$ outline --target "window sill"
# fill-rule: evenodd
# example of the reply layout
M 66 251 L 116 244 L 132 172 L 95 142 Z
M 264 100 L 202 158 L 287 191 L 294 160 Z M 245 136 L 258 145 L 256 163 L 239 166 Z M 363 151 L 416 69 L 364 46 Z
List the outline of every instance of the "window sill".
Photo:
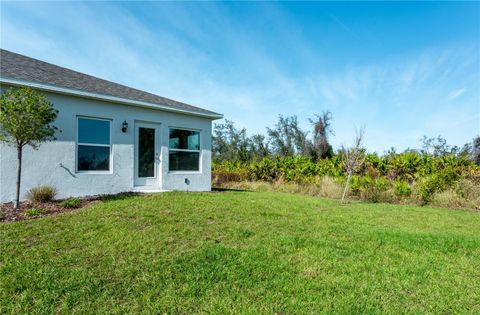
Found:
M 76 174 L 84 174 L 101 175 L 110 175 L 114 173 L 111 171 L 76 171 Z
M 190 175 L 199 175 L 203 173 L 200 171 L 168 171 L 168 174 L 176 174 L 183 175 L 181 174 Z

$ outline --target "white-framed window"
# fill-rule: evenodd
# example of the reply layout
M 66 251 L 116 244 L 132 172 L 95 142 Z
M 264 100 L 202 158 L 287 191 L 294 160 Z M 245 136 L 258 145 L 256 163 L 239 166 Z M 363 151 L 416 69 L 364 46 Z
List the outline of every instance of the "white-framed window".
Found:
M 175 128 L 169 128 L 169 171 L 200 171 L 200 131 Z
M 77 137 L 76 158 L 77 172 L 109 172 L 111 168 L 111 120 L 107 119 L 77 116 Z

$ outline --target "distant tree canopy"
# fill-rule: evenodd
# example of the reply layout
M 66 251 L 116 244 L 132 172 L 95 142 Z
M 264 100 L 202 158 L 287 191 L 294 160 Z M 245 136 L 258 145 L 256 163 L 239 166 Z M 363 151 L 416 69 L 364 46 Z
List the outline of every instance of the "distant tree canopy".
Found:
M 280 115 L 279 119 L 274 128 L 267 127 L 267 134 L 270 140 L 270 144 L 272 149 L 272 153 L 277 156 L 305 155 L 307 152 L 307 132 L 303 131 L 300 127 L 296 116 L 284 117 Z
M 307 157 L 316 162 L 325 159 L 334 157 L 335 153 L 330 143 L 329 136 L 334 134 L 332 128 L 332 115 L 330 111 L 324 111 L 320 114 L 315 114 L 309 121 L 312 127 L 312 131 L 305 131 L 300 126 L 297 116 L 285 116 L 279 115 L 278 120 L 273 127 L 266 127 L 266 135 L 256 134 L 249 137 L 245 128 L 240 129 L 236 127 L 233 121 L 227 120 L 214 126 L 212 145 L 213 162 L 219 163 L 224 161 L 244 163 L 261 160 L 265 158 L 300 156 Z M 462 147 L 448 145 L 446 140 L 440 136 L 431 138 L 424 136 L 421 140 L 422 147 L 418 150 L 406 149 L 405 153 L 413 151 L 423 155 L 428 155 L 434 157 L 452 156 L 468 158 L 480 166 L 480 136 L 476 136 L 472 142 L 466 144 Z M 394 156 L 398 154 L 393 146 L 384 156 Z M 337 154 L 342 155 L 341 149 Z
M 422 143 L 422 148 L 419 153 L 430 155 L 434 157 L 451 156 L 463 157 L 467 157 L 473 160 L 475 164 L 480 165 L 480 136 L 476 136 L 471 142 L 465 144 L 461 147 L 448 145 L 446 139 L 440 136 L 435 137 L 431 138 L 425 136 L 420 140 Z
M 213 160 L 216 162 L 224 161 L 241 162 L 247 162 L 261 159 L 265 157 L 271 157 L 278 156 L 283 157 L 296 155 L 307 156 L 315 160 L 333 156 L 333 150 L 328 139 L 328 135 L 332 133 L 330 128 L 332 115 L 327 111 L 319 115 L 315 115 L 315 119 L 309 120 L 313 127 L 312 137 L 309 137 L 309 132 L 302 130 L 296 116 L 289 116 L 285 117 L 280 114 L 278 121 L 273 128 L 267 127 L 267 135 L 255 134 L 249 137 L 245 128 L 241 129 L 236 128 L 233 122 L 226 119 L 224 123 L 216 124 L 214 128 L 212 143 L 213 149 Z

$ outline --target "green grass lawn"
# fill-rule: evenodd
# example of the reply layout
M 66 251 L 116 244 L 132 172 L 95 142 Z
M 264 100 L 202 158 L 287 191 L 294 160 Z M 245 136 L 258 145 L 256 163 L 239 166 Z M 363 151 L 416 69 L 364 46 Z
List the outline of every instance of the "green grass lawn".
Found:
M 101 202 L 75 212 L 29 221 L 0 224 L 0 313 L 160 313 L 285 313 L 480 313 L 480 213 L 466 211 L 395 205 L 356 203 L 341 206 L 337 201 L 304 196 L 278 193 L 233 192 L 211 193 L 184 193 L 177 192 L 121 198 Z

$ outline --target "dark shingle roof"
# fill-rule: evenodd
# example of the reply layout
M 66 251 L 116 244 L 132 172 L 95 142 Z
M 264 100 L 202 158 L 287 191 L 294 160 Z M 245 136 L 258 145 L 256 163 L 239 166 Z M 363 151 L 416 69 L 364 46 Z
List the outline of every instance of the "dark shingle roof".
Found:
M 32 58 L 2 49 L 0 49 L 0 77 L 3 79 L 11 79 L 31 82 L 76 90 L 103 95 L 116 97 L 136 101 L 147 102 L 177 110 L 188 111 L 210 116 L 221 116 L 220 114 L 197 107 L 176 101 L 156 95 L 95 77 Z

